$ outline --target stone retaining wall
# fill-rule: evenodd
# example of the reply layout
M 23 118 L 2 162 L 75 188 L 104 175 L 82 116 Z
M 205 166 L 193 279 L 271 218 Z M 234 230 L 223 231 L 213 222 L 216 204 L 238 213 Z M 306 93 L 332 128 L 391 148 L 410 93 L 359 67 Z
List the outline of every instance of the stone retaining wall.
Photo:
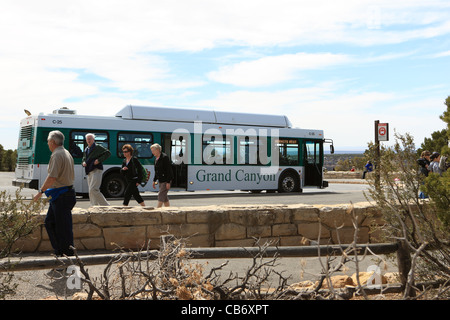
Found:
M 353 171 L 355 172 L 349 171 L 326 171 L 328 172 L 324 172 L 324 179 L 362 179 L 363 172 L 361 171 Z
M 371 232 L 371 225 L 375 224 L 379 225 L 383 222 L 377 210 L 367 203 L 359 203 L 352 205 L 321 206 L 303 205 L 290 205 L 232 206 L 174 207 L 158 209 L 150 207 L 93 207 L 89 209 L 73 209 L 73 227 L 75 246 L 79 250 L 114 249 L 118 246 L 133 250 L 145 249 L 149 241 L 151 250 L 159 248 L 160 235 L 171 234 L 179 238 L 186 238 L 190 247 L 237 247 L 254 246 L 255 239 L 268 240 L 279 240 L 279 246 L 288 246 L 309 245 L 318 241 L 321 244 L 352 243 L 354 232 L 350 211 L 354 210 L 358 217 L 357 221 L 359 226 L 358 240 L 360 244 L 377 242 L 376 232 Z M 17 247 L 24 252 L 52 251 L 43 222 L 45 213 L 39 217 L 40 223 L 31 236 L 18 242 Z M 339 226 L 339 233 L 335 230 Z

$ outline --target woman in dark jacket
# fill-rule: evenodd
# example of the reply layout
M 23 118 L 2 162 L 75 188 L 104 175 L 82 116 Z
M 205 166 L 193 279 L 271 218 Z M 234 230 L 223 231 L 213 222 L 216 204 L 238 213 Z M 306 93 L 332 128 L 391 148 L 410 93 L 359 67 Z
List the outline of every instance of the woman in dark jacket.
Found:
M 151 150 L 156 159 L 155 160 L 155 176 L 153 180 L 153 188 L 155 188 L 156 182 L 157 180 L 159 184 L 158 203 L 157 207 L 162 207 L 163 203 L 166 207 L 171 206 L 167 195 L 170 188 L 173 177 L 173 173 L 171 164 L 170 160 L 166 154 L 161 152 L 161 146 L 158 144 L 154 144 L 151 146 Z
M 135 163 L 140 160 L 133 157 L 133 152 L 134 150 L 132 146 L 127 144 L 122 147 L 122 151 L 125 157 L 122 166 L 121 173 L 125 175 L 127 185 L 125 190 L 124 197 L 123 205 L 127 207 L 132 196 L 141 206 L 145 206 L 144 201 L 140 195 L 138 188 L 143 178 L 141 171 L 138 166 L 139 164 Z
M 427 177 L 430 170 L 429 167 L 432 160 L 430 159 L 431 154 L 428 150 L 424 150 L 421 154 L 421 159 L 420 157 L 417 161 L 420 167 L 419 170 L 425 177 Z

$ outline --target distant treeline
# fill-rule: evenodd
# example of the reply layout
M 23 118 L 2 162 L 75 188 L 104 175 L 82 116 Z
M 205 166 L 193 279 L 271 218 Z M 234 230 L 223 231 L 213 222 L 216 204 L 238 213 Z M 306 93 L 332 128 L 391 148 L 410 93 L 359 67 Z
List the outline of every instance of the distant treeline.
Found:
M 366 164 L 368 160 L 364 153 L 358 154 L 353 153 L 349 154 L 324 154 L 324 166 L 327 170 L 332 171 L 347 171 L 351 170 L 354 165 L 356 171 L 357 170 L 361 171 L 364 169 L 364 165 Z
M 12 149 L 5 150 L 3 146 L 0 143 L 0 171 L 14 171 L 16 166 L 17 158 L 17 150 L 10 150 Z

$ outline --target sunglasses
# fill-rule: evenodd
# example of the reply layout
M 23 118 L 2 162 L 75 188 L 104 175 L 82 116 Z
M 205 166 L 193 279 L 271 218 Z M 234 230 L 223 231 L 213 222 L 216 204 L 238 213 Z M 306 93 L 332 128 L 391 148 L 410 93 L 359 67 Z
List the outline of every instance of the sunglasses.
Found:
M 123 153 L 127 153 L 131 151 L 129 150 L 123 150 L 122 149 Z

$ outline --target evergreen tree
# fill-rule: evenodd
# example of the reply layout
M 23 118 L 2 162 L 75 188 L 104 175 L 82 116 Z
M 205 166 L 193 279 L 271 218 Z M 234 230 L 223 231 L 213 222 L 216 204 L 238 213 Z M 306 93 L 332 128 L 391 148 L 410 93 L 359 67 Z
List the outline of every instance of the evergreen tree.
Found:
M 449 147 L 450 139 L 450 96 L 448 96 L 444 103 L 446 106 L 446 110 L 439 118 L 447 124 L 447 128 L 440 131 L 436 131 L 432 133 L 432 138 L 425 138 L 421 146 L 417 151 L 419 156 L 425 150 L 432 152 L 436 151 L 444 155 L 450 156 L 450 145 Z
M 16 166 L 17 158 L 17 150 L 10 150 L 12 149 L 5 150 L 3 146 L 0 143 L 0 171 L 14 171 Z
M 450 157 L 450 97 L 449 95 L 445 101 L 445 104 L 447 107 L 446 111 L 440 116 L 440 119 L 446 123 L 447 123 L 447 144 L 441 149 L 441 153 L 444 154 L 449 155 Z

